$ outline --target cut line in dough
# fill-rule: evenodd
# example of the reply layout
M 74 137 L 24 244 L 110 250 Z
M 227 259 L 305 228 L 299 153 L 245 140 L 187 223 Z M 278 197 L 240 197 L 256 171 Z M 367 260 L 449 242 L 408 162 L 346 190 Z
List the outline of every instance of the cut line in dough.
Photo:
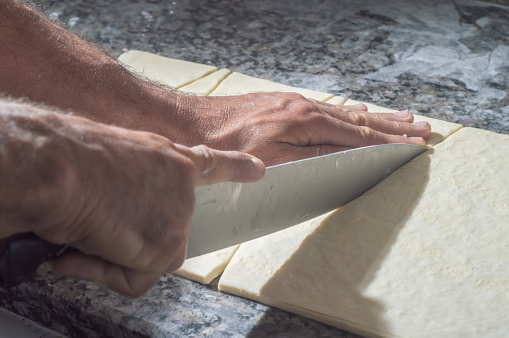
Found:
M 215 72 L 197 80 L 189 84 L 179 88 L 179 92 L 188 93 L 204 96 L 208 95 L 217 88 L 222 81 L 231 73 L 228 69 L 222 69 Z
M 339 106 L 344 105 L 347 100 L 344 97 L 340 96 L 334 96 L 334 97 L 330 99 L 325 101 L 327 103 Z

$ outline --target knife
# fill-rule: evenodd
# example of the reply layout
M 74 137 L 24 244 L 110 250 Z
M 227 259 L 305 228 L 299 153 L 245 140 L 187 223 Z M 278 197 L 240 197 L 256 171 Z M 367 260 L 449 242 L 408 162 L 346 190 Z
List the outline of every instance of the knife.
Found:
M 342 206 L 358 197 L 412 159 L 427 150 L 419 146 L 404 144 L 387 144 L 354 149 L 313 158 L 268 167 L 264 179 L 254 183 L 225 182 L 195 188 L 196 204 L 190 229 L 187 258 L 192 258 L 267 235 L 306 221 Z M 74 249 L 64 245 L 53 244 L 39 238 L 32 233 L 14 235 L 0 241 L 0 287 L 10 287 L 33 278 L 38 267 L 46 260 L 58 257 Z

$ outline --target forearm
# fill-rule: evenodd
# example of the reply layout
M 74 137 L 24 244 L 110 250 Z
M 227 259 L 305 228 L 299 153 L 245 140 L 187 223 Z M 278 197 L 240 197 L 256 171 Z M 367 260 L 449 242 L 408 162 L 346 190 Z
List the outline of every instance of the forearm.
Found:
M 0 4 L 0 42 L 2 49 L 0 56 L 0 91 L 14 97 L 27 97 L 34 101 L 47 103 L 92 119 L 96 121 L 128 128 L 155 132 L 185 144 L 185 135 L 179 126 L 182 122 L 179 113 L 179 95 L 138 78 L 127 71 L 113 59 L 67 31 L 53 24 L 45 19 L 18 0 L 3 0 Z

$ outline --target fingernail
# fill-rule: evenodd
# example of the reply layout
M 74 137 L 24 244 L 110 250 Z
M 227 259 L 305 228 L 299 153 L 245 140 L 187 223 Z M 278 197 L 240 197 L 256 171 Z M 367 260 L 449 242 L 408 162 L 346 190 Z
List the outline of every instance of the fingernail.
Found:
M 395 113 L 395 116 L 400 117 L 407 117 L 409 115 L 409 111 L 405 110 L 406 111 L 399 111 Z
M 251 156 L 251 160 L 254 164 L 258 164 L 263 162 L 259 159 L 253 156 Z
M 263 166 L 264 169 L 265 167 L 265 163 L 264 165 L 263 161 L 256 157 L 250 154 L 247 154 L 249 157 L 251 161 L 254 165 L 259 167 Z
M 418 122 L 414 122 L 413 125 L 419 127 L 427 127 L 428 123 L 424 121 L 420 121 Z
M 247 154 L 249 157 L 253 166 L 252 170 L 248 170 L 249 174 L 250 177 L 245 176 L 244 178 L 251 182 L 253 181 L 257 181 L 262 178 L 265 174 L 266 169 L 265 167 L 265 163 L 257 157 L 255 157 L 251 154 Z

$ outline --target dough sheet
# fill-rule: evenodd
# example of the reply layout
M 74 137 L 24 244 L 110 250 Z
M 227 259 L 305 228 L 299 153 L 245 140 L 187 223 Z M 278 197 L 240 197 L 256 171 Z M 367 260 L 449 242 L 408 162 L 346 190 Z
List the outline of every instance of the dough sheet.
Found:
M 276 91 L 283 92 L 295 92 L 300 94 L 307 98 L 312 98 L 321 101 L 325 101 L 333 98 L 333 95 L 328 93 L 319 92 L 307 89 L 299 88 L 281 84 L 267 80 L 257 78 L 234 72 L 227 77 L 211 94 L 213 96 L 222 96 L 239 95 L 256 92 L 272 92 Z
M 207 75 L 217 71 L 216 67 L 180 60 L 168 58 L 147 52 L 135 50 L 131 50 L 119 56 L 119 60 L 122 64 L 135 73 L 147 79 L 172 88 L 179 88 Z
M 509 332 L 509 228 L 509 136 L 471 128 L 463 128 L 398 170 L 364 195 L 324 218 L 319 218 L 275 234 L 242 244 L 225 270 L 218 285 L 221 290 L 293 312 L 332 325 L 369 336 L 398 337 L 503 337 Z

